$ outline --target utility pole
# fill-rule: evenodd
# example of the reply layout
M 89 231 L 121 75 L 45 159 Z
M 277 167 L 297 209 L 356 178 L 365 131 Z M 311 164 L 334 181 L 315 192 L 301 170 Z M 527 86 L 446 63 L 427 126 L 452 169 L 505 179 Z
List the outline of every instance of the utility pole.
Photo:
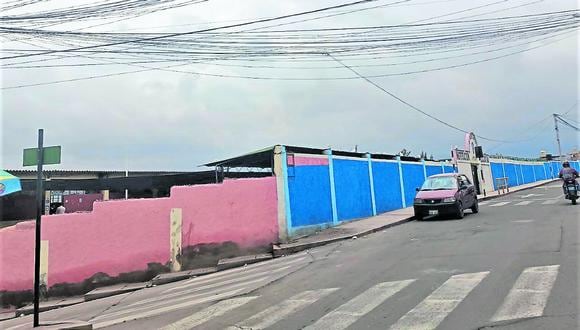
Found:
M 561 144 L 559 135 L 558 120 L 558 114 L 553 114 L 555 127 L 556 137 L 558 149 L 558 155 L 559 155 L 558 159 L 561 163 L 562 159 L 561 160 L 562 155 Z

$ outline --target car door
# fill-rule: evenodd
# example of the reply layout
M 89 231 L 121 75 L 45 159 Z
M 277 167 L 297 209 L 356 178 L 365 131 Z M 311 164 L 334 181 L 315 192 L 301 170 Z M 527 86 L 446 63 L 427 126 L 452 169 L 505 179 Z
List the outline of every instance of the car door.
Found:
M 470 207 L 475 203 L 476 197 L 476 192 L 475 187 L 465 175 L 462 175 L 462 180 L 467 187 L 465 191 L 465 201 L 463 205 L 466 207 L 468 206 Z
M 462 187 L 466 184 L 463 179 L 462 176 L 458 176 L 457 178 L 459 190 L 458 191 L 458 199 L 461 203 L 463 207 L 464 208 L 465 208 L 467 204 L 465 203 L 469 203 L 466 199 L 467 189 L 465 189 Z

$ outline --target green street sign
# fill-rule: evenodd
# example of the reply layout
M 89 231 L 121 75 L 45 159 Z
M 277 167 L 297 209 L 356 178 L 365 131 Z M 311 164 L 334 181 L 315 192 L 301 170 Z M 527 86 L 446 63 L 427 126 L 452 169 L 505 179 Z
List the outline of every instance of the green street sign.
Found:
M 53 146 L 49 147 L 43 147 L 43 164 L 45 165 L 60 164 L 61 160 L 61 146 Z M 38 165 L 38 158 L 37 154 L 38 152 L 38 148 L 30 148 L 24 149 L 23 156 L 23 166 L 33 166 Z

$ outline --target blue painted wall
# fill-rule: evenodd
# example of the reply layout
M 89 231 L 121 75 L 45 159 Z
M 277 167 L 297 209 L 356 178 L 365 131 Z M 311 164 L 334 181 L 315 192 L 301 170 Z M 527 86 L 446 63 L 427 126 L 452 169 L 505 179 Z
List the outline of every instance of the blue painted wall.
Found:
M 407 206 L 412 206 L 416 192 L 416 187 L 421 187 L 424 181 L 424 177 L 423 168 L 421 164 L 411 164 L 403 163 L 402 166 L 403 177 L 404 181 L 405 199 Z
M 334 159 L 334 174 L 338 220 L 346 220 L 371 216 L 372 211 L 369 176 L 368 171 L 368 165 L 367 160 L 363 161 L 340 159 Z
M 502 164 L 500 163 L 494 163 L 492 162 L 490 163 L 491 173 L 492 171 L 493 185 L 495 191 L 497 189 L 496 185 L 496 178 L 500 178 L 504 177 Z
M 578 161 L 573 161 L 569 163 L 571 164 L 571 166 L 578 171 L 580 171 L 580 162 Z
M 514 166 L 515 165 L 510 163 L 506 163 L 504 164 L 505 168 L 505 171 L 506 175 L 508 178 L 508 183 L 510 187 L 517 186 L 517 180 L 516 167 Z
M 546 171 L 547 178 L 553 178 L 551 171 L 551 163 L 547 162 L 546 164 L 545 162 L 543 166 L 545 167 Z
M 431 165 L 427 165 L 426 167 L 427 177 L 431 176 L 432 175 L 441 174 L 442 172 L 442 168 L 440 165 L 436 166 Z
M 289 182 L 290 204 L 292 212 L 292 223 L 294 228 L 316 225 L 332 225 L 332 216 L 329 169 L 326 165 L 289 166 Z M 371 195 L 367 160 L 338 159 L 334 158 L 334 177 L 338 218 L 341 221 L 372 216 Z M 401 208 L 402 204 L 399 180 L 399 168 L 397 162 L 372 161 L 374 190 L 377 212 L 385 212 Z M 544 172 L 545 167 L 549 178 L 551 169 L 556 177 L 561 166 L 559 162 L 552 162 L 541 165 L 504 163 L 490 163 L 494 188 L 496 178 L 505 176 L 503 168 L 505 165 L 505 174 L 511 187 L 534 181 L 534 174 L 537 181 L 546 179 Z M 406 206 L 411 206 L 416 193 L 415 189 L 423 184 L 424 178 L 423 165 L 419 163 L 402 163 L 402 172 Z M 427 176 L 443 173 L 440 165 L 426 165 Z M 445 173 L 452 173 L 455 169 L 451 166 L 445 166 Z M 580 169 L 580 163 L 575 161 L 570 164 L 575 168 Z
M 536 177 L 537 180 L 544 180 L 546 179 L 544 171 L 544 169 L 543 165 L 534 165 L 534 170 Z
M 385 212 L 402 208 L 402 204 L 398 168 L 398 164 L 395 162 L 372 162 L 375 196 L 377 212 Z
M 523 173 L 523 181 L 525 184 L 534 182 L 534 174 L 533 165 L 527 164 L 523 165 L 521 165 Z
M 557 178 L 561 167 L 561 164 L 558 162 L 551 162 L 552 168 L 553 173 L 555 178 Z
M 288 179 L 289 186 L 291 213 L 292 211 L 292 223 L 293 227 L 297 227 L 327 223 L 332 222 L 332 218 L 329 171 L 328 166 L 295 166 Z

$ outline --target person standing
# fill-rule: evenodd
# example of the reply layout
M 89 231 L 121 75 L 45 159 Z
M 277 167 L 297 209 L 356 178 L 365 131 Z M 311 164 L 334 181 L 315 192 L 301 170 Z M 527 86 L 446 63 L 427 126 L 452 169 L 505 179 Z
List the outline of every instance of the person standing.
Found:
M 66 210 L 66 209 L 62 203 L 61 205 L 57 207 L 56 212 L 56 214 L 65 214 Z

